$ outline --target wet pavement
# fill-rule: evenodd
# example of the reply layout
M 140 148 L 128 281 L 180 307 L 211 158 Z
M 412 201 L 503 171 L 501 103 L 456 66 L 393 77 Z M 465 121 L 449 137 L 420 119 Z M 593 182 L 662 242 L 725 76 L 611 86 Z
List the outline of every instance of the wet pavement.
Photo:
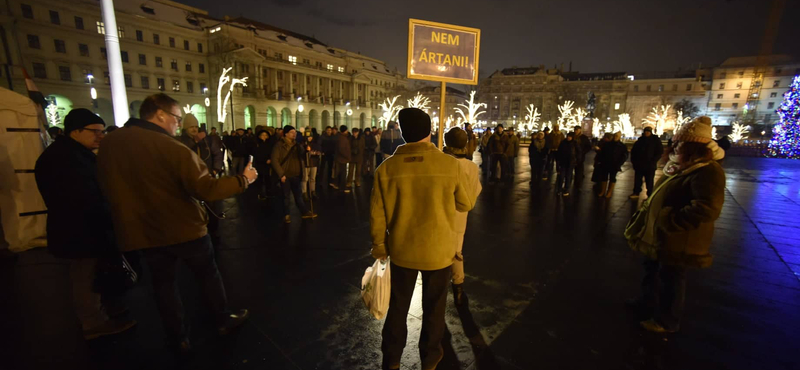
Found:
M 800 173 L 800 161 L 731 157 L 723 163 L 728 176 L 725 205 L 714 238 L 715 263 L 710 269 L 689 271 L 685 317 L 679 333 L 663 337 L 643 332 L 622 301 L 637 294 L 642 273 L 641 258 L 628 249 L 621 233 L 637 205 L 627 197 L 633 188 L 632 171 L 626 164 L 612 199 L 594 197 L 588 177 L 566 198 L 555 195 L 554 179 L 529 184 L 530 174 L 525 153 L 519 160 L 513 185 L 487 184 L 470 216 L 464 249 L 468 306 L 457 310 L 449 295 L 444 359 L 440 369 L 798 369 L 800 346 Z M 191 358 L 177 359 L 164 348 L 162 328 L 152 296 L 148 272 L 125 299 L 139 325 L 132 333 L 85 343 L 71 307 L 66 265 L 38 249 L 21 254 L 15 263 L 5 262 L 0 267 L 2 306 L 0 369 L 151 369 L 172 368 L 207 369 L 379 369 L 381 321 L 371 318 L 360 299 L 360 278 L 369 264 L 369 179 L 351 195 L 322 191 L 314 207 L 321 217 L 313 221 L 301 221 L 297 209 L 292 210 L 293 224 L 283 225 L 280 200 L 258 203 L 251 191 L 224 203 L 228 218 L 222 222 L 222 244 L 216 251 L 232 307 L 249 307 L 253 317 L 241 330 L 226 338 L 216 337 L 189 271 L 182 267 L 179 281 L 192 325 L 191 338 L 196 350 Z M 420 369 L 417 343 L 421 315 L 418 286 L 408 319 L 409 335 L 402 369 Z

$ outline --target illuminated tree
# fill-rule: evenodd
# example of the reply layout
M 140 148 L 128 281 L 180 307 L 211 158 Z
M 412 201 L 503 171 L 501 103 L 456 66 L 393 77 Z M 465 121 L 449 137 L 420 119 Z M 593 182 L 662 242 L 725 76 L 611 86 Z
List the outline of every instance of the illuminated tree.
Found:
M 217 88 L 217 106 L 218 122 L 225 122 L 227 115 L 227 108 L 233 88 L 238 84 L 243 86 L 247 86 L 246 80 L 247 82 L 248 76 L 241 79 L 232 78 L 227 74 L 234 68 L 230 67 L 228 68 L 223 68 L 219 80 Z M 224 85 L 228 84 L 230 82 L 228 90 L 224 100 L 220 100 Z
M 379 106 L 383 111 L 383 115 L 379 119 L 379 121 L 384 128 L 390 122 L 395 122 L 400 111 L 404 107 L 401 105 L 396 105 L 397 100 L 401 95 L 397 95 L 391 98 L 387 98 L 384 102 L 379 104 Z
M 557 124 L 559 128 L 564 127 L 565 124 L 571 119 L 574 102 L 566 100 L 563 105 L 557 106 L 560 114 L 557 120 Z
M 615 130 L 622 132 L 623 137 L 630 138 L 635 137 L 635 131 L 632 123 L 631 122 L 630 115 L 626 113 L 623 113 L 618 116 L 618 118 L 615 122 Z
M 780 118 L 778 122 L 773 129 L 774 135 L 770 141 L 767 156 L 774 157 L 800 159 L 800 76 L 795 76 L 789 90 L 784 95 L 784 101 L 776 111 Z
M 476 91 L 471 91 L 469 100 L 465 100 L 466 104 L 462 103 L 457 105 L 454 109 L 462 118 L 466 122 L 475 122 L 480 115 L 486 113 L 486 111 L 477 112 L 481 107 L 485 108 L 488 106 L 484 103 L 475 103 L 474 98 Z M 465 111 L 467 112 L 465 115 Z
M 542 115 L 538 112 L 538 108 L 535 108 L 534 104 L 530 104 L 527 108 L 528 112 L 525 117 L 526 123 L 530 128 L 530 130 L 538 130 L 538 122 L 541 116 Z
M 430 103 L 430 99 L 424 96 L 417 92 L 415 96 L 411 99 L 407 99 L 408 107 L 415 108 L 419 108 L 419 109 L 427 111 L 429 108 L 428 104 Z
M 689 116 L 684 116 L 684 114 L 683 110 L 679 110 L 678 109 L 676 118 L 674 131 L 677 132 L 683 124 L 690 122 L 693 118 Z
M 47 105 L 46 113 L 49 125 L 51 126 L 55 126 L 60 124 L 60 121 L 58 111 L 58 106 L 55 104 L 51 103 Z
M 750 126 L 742 124 L 738 122 L 734 122 L 732 125 L 733 130 L 730 137 L 733 142 L 737 142 L 743 139 L 745 135 L 749 134 L 750 130 Z
M 592 121 L 593 121 L 592 126 L 592 133 L 593 137 L 599 138 L 601 136 L 602 126 L 598 118 L 593 118 Z
M 659 107 L 654 107 L 651 112 L 647 117 L 642 120 L 644 126 L 649 125 L 653 126 L 655 135 L 659 135 L 663 134 L 663 131 L 669 117 L 669 112 L 672 105 L 662 105 Z

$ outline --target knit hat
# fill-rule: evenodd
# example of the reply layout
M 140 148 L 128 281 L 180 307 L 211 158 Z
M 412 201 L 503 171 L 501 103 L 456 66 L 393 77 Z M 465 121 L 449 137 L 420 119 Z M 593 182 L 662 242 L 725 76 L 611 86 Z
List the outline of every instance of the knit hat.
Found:
M 406 142 L 410 143 L 419 141 L 427 137 L 431 134 L 431 120 L 429 115 L 420 109 L 416 108 L 405 108 L 400 111 L 398 117 L 400 124 L 401 135 Z
M 92 124 L 99 124 L 106 125 L 103 119 L 88 109 L 82 108 L 78 108 L 70 111 L 65 118 L 64 123 L 64 134 L 67 135 L 72 131 L 80 129 Z
M 444 135 L 445 145 L 457 149 L 462 149 L 466 147 L 468 141 L 468 137 L 467 132 L 457 127 L 451 129 Z
M 676 141 L 692 142 L 707 143 L 712 141 L 712 128 L 711 126 L 712 122 L 710 118 L 706 116 L 701 116 L 686 124 L 682 125 L 674 136 L 673 140 Z
M 199 127 L 199 123 L 197 119 L 193 114 L 189 113 L 185 115 L 184 114 L 182 121 L 182 127 L 184 130 L 187 129 L 191 127 Z
M 288 134 L 291 131 L 296 129 L 294 127 L 290 125 L 287 125 L 283 127 L 283 131 L 284 135 Z
M 644 131 L 648 131 L 652 132 L 653 131 L 653 127 L 648 125 L 649 126 L 645 126 L 643 130 Z

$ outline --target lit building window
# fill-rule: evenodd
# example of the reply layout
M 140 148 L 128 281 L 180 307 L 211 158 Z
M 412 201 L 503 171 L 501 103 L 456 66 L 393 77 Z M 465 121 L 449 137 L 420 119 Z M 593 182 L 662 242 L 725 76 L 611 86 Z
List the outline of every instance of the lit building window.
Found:
M 118 26 L 118 34 L 119 38 L 123 38 L 125 37 L 125 33 L 124 28 L 120 26 L 119 28 Z
M 291 56 L 291 54 L 288 58 L 289 62 L 296 66 L 297 63 L 297 57 L 295 56 Z
M 333 65 L 331 64 L 327 64 L 327 69 L 328 71 L 332 71 L 333 69 Z
M 96 21 L 97 29 L 98 34 L 105 34 L 105 27 L 103 22 L 101 21 Z
M 181 91 L 180 90 L 180 84 L 179 80 L 173 80 L 172 83 L 173 81 L 172 91 L 177 92 Z
M 620 108 L 620 103 L 615 103 L 614 108 L 615 110 L 619 110 Z
M 345 71 L 344 67 L 338 67 L 338 72 L 343 73 L 344 73 L 344 69 Z

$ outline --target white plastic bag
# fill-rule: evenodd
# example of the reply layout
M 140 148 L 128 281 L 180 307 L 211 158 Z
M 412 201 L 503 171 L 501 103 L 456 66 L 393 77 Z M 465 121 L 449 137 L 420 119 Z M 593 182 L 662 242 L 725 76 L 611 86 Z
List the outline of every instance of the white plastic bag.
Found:
M 361 291 L 362 298 L 367 308 L 374 317 L 379 320 L 386 316 L 389 305 L 391 287 L 390 266 L 388 257 L 384 262 L 377 259 L 373 265 L 367 268 L 362 278 Z

